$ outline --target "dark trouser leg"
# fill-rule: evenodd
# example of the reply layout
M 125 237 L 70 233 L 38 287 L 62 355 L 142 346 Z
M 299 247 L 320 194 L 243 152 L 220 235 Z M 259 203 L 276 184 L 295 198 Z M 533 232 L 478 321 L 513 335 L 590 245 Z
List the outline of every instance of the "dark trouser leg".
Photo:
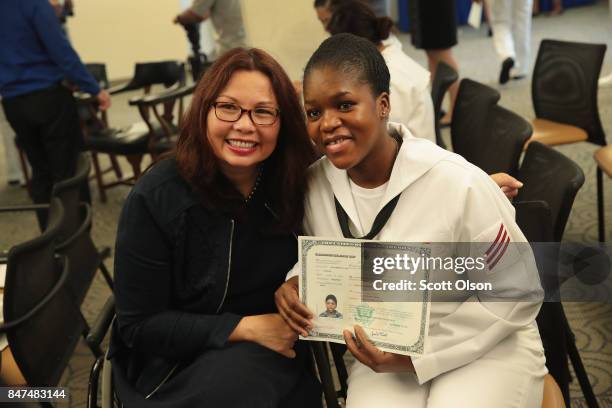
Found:
M 81 141 L 81 136 L 75 103 L 69 90 L 59 86 L 55 86 L 50 88 L 3 100 L 6 115 L 9 122 L 16 132 L 18 145 L 25 151 L 32 168 L 32 184 L 31 195 L 34 203 L 49 203 L 53 184 L 59 181 L 73 176 L 75 171 L 77 157 Z M 37 216 L 42 230 L 46 225 L 46 211 L 38 211 Z

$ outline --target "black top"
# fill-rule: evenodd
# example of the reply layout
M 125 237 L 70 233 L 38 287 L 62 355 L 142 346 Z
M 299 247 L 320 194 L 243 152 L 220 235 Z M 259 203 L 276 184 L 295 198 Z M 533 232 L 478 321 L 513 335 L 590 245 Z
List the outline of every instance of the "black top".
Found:
M 117 317 L 114 327 L 110 355 L 124 370 L 130 383 L 143 395 L 148 395 L 180 362 L 188 361 L 207 349 L 225 347 L 228 338 L 243 316 L 275 311 L 273 294 L 297 259 L 296 237 L 291 233 L 273 234 L 266 226 L 274 227 L 275 217 L 266 202 L 262 185 L 248 206 L 246 217 L 233 218 L 218 210 L 206 208 L 179 173 L 174 160 L 164 160 L 140 178 L 126 200 L 118 225 L 115 261 L 115 292 Z

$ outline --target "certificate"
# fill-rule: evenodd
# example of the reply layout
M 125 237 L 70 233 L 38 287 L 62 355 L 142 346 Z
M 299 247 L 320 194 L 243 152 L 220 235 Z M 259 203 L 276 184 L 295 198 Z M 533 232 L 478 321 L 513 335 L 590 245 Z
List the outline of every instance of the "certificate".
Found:
M 388 292 L 379 292 L 373 288 L 380 286 L 378 267 L 382 269 L 385 260 L 428 256 L 430 249 L 426 244 L 421 245 L 349 239 L 331 239 L 301 236 L 299 240 L 299 276 L 300 298 L 313 313 L 313 328 L 304 340 L 327 341 L 344 343 L 343 330 L 347 329 L 352 332 L 355 325 L 362 326 L 372 343 L 381 350 L 398 354 L 417 356 L 423 354 L 428 333 L 430 295 L 427 290 L 412 291 L 406 290 L 390 298 Z M 429 269 L 417 268 L 409 272 L 412 280 L 429 280 Z

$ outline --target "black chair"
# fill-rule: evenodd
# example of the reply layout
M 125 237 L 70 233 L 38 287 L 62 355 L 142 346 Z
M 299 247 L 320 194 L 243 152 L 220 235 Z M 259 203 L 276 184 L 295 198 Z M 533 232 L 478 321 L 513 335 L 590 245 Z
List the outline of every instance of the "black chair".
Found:
M 532 130 L 528 122 L 514 113 L 496 104 L 501 96 L 497 91 L 485 85 L 469 79 L 462 79 L 454 109 L 451 127 L 451 137 L 454 151 L 489 174 L 503 172 L 515 176 L 518 171 L 518 163 L 526 140 L 530 137 Z
M 514 201 L 545 201 L 550 208 L 553 225 L 553 240 L 557 242 L 562 240 L 563 234 L 575 197 L 585 180 L 583 171 L 575 162 L 553 149 L 537 142 L 531 142 L 528 147 L 517 177 L 524 183 Z
M 543 40 L 540 45 L 532 78 L 532 98 L 536 119 L 532 120 L 534 133 L 531 139 L 549 145 L 556 145 L 574 143 L 585 141 L 600 146 L 606 146 L 606 138 L 599 115 L 597 98 L 599 77 L 606 48 L 606 44 L 596 44 L 549 40 Z M 597 167 L 598 228 L 599 240 L 603 242 L 605 237 L 603 210 L 603 181 L 601 169 Z
M 110 127 L 105 112 L 99 112 L 95 99 L 89 96 L 80 98 L 82 124 L 85 148 L 91 151 L 101 201 L 106 202 L 106 190 L 118 185 L 132 185 L 141 173 L 141 164 L 143 156 L 149 152 L 152 142 L 166 136 L 165 130 L 161 126 L 149 127 L 147 120 L 119 129 Z M 179 88 L 185 85 L 185 80 L 184 64 L 177 61 L 164 61 L 136 64 L 133 78 L 126 84 L 109 88 L 108 92 L 112 95 L 142 89 L 145 95 L 149 94 L 152 86 L 160 84 L 168 88 L 172 87 Z M 112 168 L 117 176 L 117 180 L 110 182 L 105 182 L 103 176 L 110 169 L 102 169 L 97 156 L 100 152 L 110 155 Z M 132 168 L 133 175 L 124 178 L 114 156 L 124 156 Z M 105 73 L 105 69 L 101 69 L 97 64 L 93 64 L 91 72 L 102 76 L 98 80 L 103 83 L 108 83 Z M 162 116 L 166 119 L 171 118 L 174 101 L 167 99 Z M 150 113 L 146 110 L 140 112 L 143 118 L 148 118 Z
M 431 90 L 432 102 L 433 100 L 436 139 L 436 143 L 441 147 L 446 149 L 446 146 L 441 137 L 440 122 L 440 115 L 442 103 L 445 95 L 448 89 L 454 82 L 458 80 L 458 73 L 449 65 L 443 62 L 439 62 L 436 68 L 436 72 L 432 82 Z
M 525 183 L 514 200 L 517 211 L 517 222 L 530 242 L 556 242 L 535 248 L 536 259 L 545 291 L 548 302 L 543 305 L 538 320 L 551 372 L 562 389 L 566 403 L 569 403 L 569 389 L 567 383 L 569 376 L 565 353 L 569 355 L 573 367 L 588 405 L 592 408 L 598 405 L 575 342 L 575 338 L 558 297 L 559 287 L 563 283 L 558 276 L 559 245 L 576 195 L 584 182 L 584 175 L 580 167 L 571 160 L 553 149 L 537 142 L 529 143 L 518 177 Z
M 15 246 L 9 251 L 4 292 L 4 322 L 0 327 L 0 331 L 7 334 L 10 350 L 24 378 L 29 386 L 56 386 L 75 348 L 83 329 L 82 322 L 72 297 L 66 286 L 70 273 L 68 260 L 55 254 L 55 242 L 58 238 L 63 220 L 64 212 L 59 199 L 53 199 L 50 206 L 48 227 L 41 235 L 27 242 Z M 53 406 L 47 403 L 42 406 Z

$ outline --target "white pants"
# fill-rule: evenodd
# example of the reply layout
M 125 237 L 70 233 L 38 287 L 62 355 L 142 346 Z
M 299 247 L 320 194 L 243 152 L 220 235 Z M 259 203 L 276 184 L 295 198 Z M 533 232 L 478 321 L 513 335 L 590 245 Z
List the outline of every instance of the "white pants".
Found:
M 495 49 L 500 61 L 510 58 L 515 59 L 515 67 L 511 75 L 528 75 L 530 71 L 531 28 L 532 12 L 532 6 L 533 0 L 487 0 L 490 6 L 491 20 L 491 24 Z
M 413 373 L 376 373 L 368 367 L 356 361 L 350 371 L 347 401 L 347 408 L 372 408 L 376 407 L 395 408 L 532 408 L 541 408 L 544 379 L 546 372 L 545 361 L 539 335 L 536 328 L 535 335 L 531 329 L 511 336 L 518 336 L 522 338 L 505 340 L 506 344 L 495 347 L 479 359 L 466 365 L 444 373 L 421 386 Z

